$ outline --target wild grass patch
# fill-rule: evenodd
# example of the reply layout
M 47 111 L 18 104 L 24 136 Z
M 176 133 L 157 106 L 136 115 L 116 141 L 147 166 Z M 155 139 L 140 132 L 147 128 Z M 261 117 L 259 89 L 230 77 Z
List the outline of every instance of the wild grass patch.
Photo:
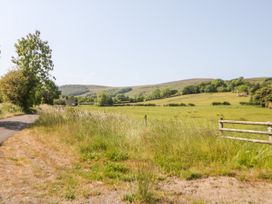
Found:
M 134 195 L 127 195 L 125 199 L 129 201 L 135 199 L 135 195 L 140 201 L 151 202 L 155 195 L 153 190 L 159 177 L 158 174 L 163 174 L 169 176 L 177 176 L 188 180 L 199 179 L 204 177 L 220 175 L 262 179 L 271 179 L 272 161 L 272 150 L 270 146 L 261 145 L 220 139 L 218 129 L 209 120 L 189 119 L 154 120 L 148 121 L 148 126 L 145 126 L 142 121 L 129 118 L 123 115 L 95 111 L 91 112 L 83 112 L 76 109 L 66 109 L 56 110 L 43 112 L 35 127 L 42 133 L 49 132 L 51 134 L 44 134 L 48 137 L 59 137 L 61 141 L 74 147 L 80 159 L 73 170 L 73 174 L 81 177 L 87 180 L 95 180 L 104 181 L 108 183 L 129 182 L 133 181 L 137 183 L 137 190 Z M 149 164 L 157 169 L 150 170 L 145 166 L 138 168 L 139 163 Z M 248 174 L 249 170 L 256 173 Z

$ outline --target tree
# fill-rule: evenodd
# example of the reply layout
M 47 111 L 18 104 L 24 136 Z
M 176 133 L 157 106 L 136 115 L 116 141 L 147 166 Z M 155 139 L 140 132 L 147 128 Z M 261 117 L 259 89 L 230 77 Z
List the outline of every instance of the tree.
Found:
M 191 85 L 184 87 L 184 89 L 182 91 L 183 96 L 184 95 L 189 94 L 195 94 L 200 92 L 199 87 L 196 85 Z
M 239 93 L 243 93 L 248 94 L 249 92 L 249 87 L 247 85 L 243 84 L 244 85 L 240 85 L 236 88 L 238 92 Z
M 224 80 L 220 79 L 216 79 L 211 81 L 211 85 L 212 85 L 216 88 L 221 87 L 219 86 L 224 86 L 225 85 Z
M 111 97 L 108 95 L 104 93 L 103 93 L 99 95 L 98 96 L 96 102 L 97 105 L 100 106 L 109 106 L 113 105 L 113 101 Z
M 166 98 L 171 96 L 171 90 L 168 88 L 166 88 L 162 90 L 161 93 L 161 98 Z
M 204 90 L 206 93 L 217 92 L 217 90 L 215 86 L 211 84 L 207 84 L 209 85 L 206 85 Z
M 34 105 L 38 104 L 42 102 L 47 102 L 52 103 L 54 98 L 59 96 L 56 91 L 56 86 L 51 79 L 50 71 L 52 71 L 54 66 L 53 63 L 51 53 L 52 52 L 49 46 L 47 41 L 43 41 L 40 37 L 40 33 L 41 32 L 37 31 L 33 34 L 28 34 L 27 36 L 20 39 L 18 41 L 15 45 L 17 56 L 12 58 L 12 62 L 17 65 L 17 66 L 20 71 L 20 79 L 24 80 L 18 84 L 23 83 L 25 92 L 23 97 L 25 101 L 24 101 L 22 109 L 27 110 Z M 54 90 L 54 94 L 49 97 L 47 92 Z M 19 73 L 17 73 L 16 77 L 19 77 Z M 13 71 L 11 75 L 15 75 Z
M 269 102 L 272 102 L 272 86 L 266 86 L 268 87 L 263 87 L 256 91 L 256 93 L 252 96 L 251 101 L 251 102 L 259 104 L 263 106 L 267 106 Z
M 36 103 L 40 104 L 43 103 L 53 105 L 54 99 L 58 99 L 61 94 L 61 93 L 55 83 L 51 80 L 48 80 L 41 84 L 41 86 L 37 87 L 36 91 L 35 98 Z
M 161 94 L 161 90 L 158 88 L 154 90 L 151 95 L 152 97 L 152 99 L 156 99 L 160 98 Z
M 37 31 L 33 34 L 29 34 L 24 38 L 19 39 L 17 43 L 15 44 L 16 52 L 18 56 L 16 57 L 12 57 L 12 62 L 18 66 L 22 70 L 24 74 L 34 80 L 33 82 L 39 82 L 41 83 L 45 81 L 50 79 L 50 75 L 49 72 L 53 70 L 54 67 L 52 59 L 52 54 L 51 56 L 52 51 L 49 46 L 47 41 L 41 40 L 39 31 Z

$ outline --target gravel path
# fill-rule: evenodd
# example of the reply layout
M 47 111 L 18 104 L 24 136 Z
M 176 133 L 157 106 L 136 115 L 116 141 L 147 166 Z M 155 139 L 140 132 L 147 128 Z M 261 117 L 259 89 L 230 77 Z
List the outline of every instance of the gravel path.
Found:
M 27 127 L 38 119 L 39 116 L 37 115 L 20 115 L 22 116 L 17 116 L 5 119 L 0 120 L 0 144 L 2 143 L 10 137 L 21 130 Z

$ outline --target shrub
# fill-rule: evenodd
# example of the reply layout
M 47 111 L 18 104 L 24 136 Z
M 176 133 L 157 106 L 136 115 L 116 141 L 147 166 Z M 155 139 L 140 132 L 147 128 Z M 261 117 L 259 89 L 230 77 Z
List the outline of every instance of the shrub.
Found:
M 189 103 L 188 106 L 195 106 L 195 104 L 191 103 Z
M 230 102 L 226 101 L 225 101 L 221 104 L 224 105 L 231 105 Z
M 144 104 L 136 104 L 133 106 L 150 106 L 148 107 L 152 106 L 156 106 L 156 104 L 148 103 Z
M 261 105 L 259 103 L 255 102 L 242 102 L 244 101 L 240 102 L 240 105 Z
M 66 105 L 66 103 L 64 99 L 56 99 L 53 101 L 53 105 Z
M 182 106 L 186 106 L 186 104 L 182 103 L 171 103 L 163 105 L 166 106 L 173 107 Z
M 214 106 L 221 105 L 232 105 L 227 101 L 223 101 L 225 102 L 212 102 L 213 107 Z
M 240 102 L 240 105 L 251 105 L 250 102 L 242 102 L 244 101 Z
M 212 102 L 213 107 L 214 106 L 218 105 L 222 105 L 222 103 L 220 102 Z
M 25 111 L 29 109 L 33 104 L 33 100 L 29 97 L 29 92 L 28 94 L 29 89 L 28 80 L 24 75 L 24 74 L 21 70 L 17 69 L 10 71 L 5 75 L 1 78 L 0 85 L 2 96 L 3 94 L 4 101 L 7 101 L 17 105 L 23 108 Z

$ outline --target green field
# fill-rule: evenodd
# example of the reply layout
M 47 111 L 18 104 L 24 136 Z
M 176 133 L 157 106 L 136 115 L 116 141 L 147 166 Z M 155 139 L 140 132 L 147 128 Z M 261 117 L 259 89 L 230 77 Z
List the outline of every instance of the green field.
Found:
M 195 94 L 185 95 L 169 98 L 157 100 L 149 101 L 145 102 L 148 103 L 153 103 L 158 105 L 162 105 L 172 103 L 184 103 L 188 104 L 189 103 L 193 103 L 196 105 L 211 105 L 212 102 L 222 102 L 227 101 L 231 103 L 233 105 L 237 105 L 241 102 L 247 102 L 249 101 L 249 97 L 239 97 L 238 98 L 237 93 L 225 92 L 227 93 L 207 93 Z
M 249 101 L 249 97 L 239 97 L 234 93 L 206 93 L 202 94 L 193 94 L 158 100 L 149 101 L 145 103 L 153 103 L 161 106 L 151 107 L 132 106 L 116 107 L 107 107 L 87 106 L 83 106 L 78 107 L 82 110 L 95 111 L 111 112 L 123 114 L 138 119 L 142 120 L 146 114 L 150 120 L 188 119 L 195 120 L 199 120 L 212 121 L 213 123 L 221 116 L 227 119 L 242 120 L 264 121 L 268 121 L 272 120 L 272 110 L 266 109 L 260 107 L 254 106 L 243 106 L 238 103 L 242 101 L 246 102 Z M 184 104 L 192 103 L 196 105 L 192 107 L 188 106 L 184 107 L 164 107 L 160 105 L 169 104 L 170 103 L 186 103 Z M 212 106 L 211 103 L 215 101 L 219 102 L 228 101 L 233 105 L 227 106 Z
M 85 106 L 80 106 L 79 109 L 85 111 L 95 111 L 104 112 L 117 113 L 125 115 L 141 120 L 143 120 L 145 115 L 147 115 L 149 120 L 163 120 L 182 119 L 207 121 L 216 122 L 221 115 L 226 119 L 241 120 L 264 121 L 272 121 L 272 110 L 258 107 L 244 106 L 236 105 L 238 106 L 214 106 L 176 107 L 137 107 L 139 106 L 131 107 L 107 107 Z

